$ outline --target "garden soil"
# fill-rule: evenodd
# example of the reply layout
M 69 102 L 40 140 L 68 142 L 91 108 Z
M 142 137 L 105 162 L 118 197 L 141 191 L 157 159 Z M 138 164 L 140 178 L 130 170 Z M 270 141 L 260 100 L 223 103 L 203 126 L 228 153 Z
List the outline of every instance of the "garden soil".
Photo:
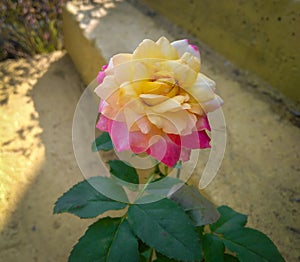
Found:
M 72 120 L 75 108 L 84 86 L 69 57 L 65 52 L 56 52 L 46 55 L 40 55 L 31 59 L 9 60 L 0 63 L 0 209 L 0 262 L 66 261 L 73 246 L 84 232 L 93 219 L 82 220 L 70 214 L 52 215 L 53 206 L 57 198 L 83 177 L 78 167 L 73 153 L 71 132 Z M 278 108 L 282 108 L 279 101 L 265 100 L 260 92 L 247 88 L 235 78 L 236 74 L 229 75 L 217 69 L 209 62 L 201 69 L 217 82 L 218 91 L 225 101 L 224 110 L 227 126 L 227 146 L 224 160 L 217 176 L 203 192 L 217 205 L 226 204 L 241 212 L 249 215 L 248 225 L 264 232 L 274 241 L 287 261 L 300 261 L 300 209 L 300 187 L 299 183 L 300 159 L 299 155 L 300 135 L 299 128 L 292 124 Z M 197 183 L 202 172 L 200 164 L 196 169 L 193 183 Z

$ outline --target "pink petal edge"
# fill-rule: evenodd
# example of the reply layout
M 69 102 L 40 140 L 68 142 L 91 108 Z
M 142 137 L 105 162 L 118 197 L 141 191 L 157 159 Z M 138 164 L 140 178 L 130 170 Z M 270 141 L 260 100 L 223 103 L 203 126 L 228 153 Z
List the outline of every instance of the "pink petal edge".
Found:
M 166 135 L 165 136 L 161 138 L 158 142 L 152 145 L 146 152 L 153 157 L 159 161 L 165 164 L 170 167 L 173 167 L 179 160 L 188 161 L 190 157 L 191 150 L 177 145 Z
M 103 65 L 100 72 L 99 72 L 97 76 L 97 80 L 98 84 L 101 84 L 103 81 L 106 75 L 105 74 L 105 70 L 108 66 L 107 64 L 105 65 Z

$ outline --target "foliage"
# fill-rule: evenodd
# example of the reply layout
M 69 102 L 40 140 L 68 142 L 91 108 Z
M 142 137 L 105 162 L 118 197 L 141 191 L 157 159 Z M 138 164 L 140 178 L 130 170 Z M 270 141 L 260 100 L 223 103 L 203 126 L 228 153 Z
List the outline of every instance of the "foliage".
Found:
M 246 227 L 247 216 L 237 212 L 226 206 L 222 206 L 216 209 L 212 203 L 202 196 L 196 188 L 185 185 L 170 195 L 157 201 L 148 203 L 139 203 L 138 199 L 133 203 L 123 203 L 112 199 L 100 193 L 89 184 L 96 185 L 96 182 L 103 184 L 107 183 L 107 177 L 92 177 L 76 185 L 60 197 L 54 206 L 54 213 L 68 212 L 83 218 L 88 218 L 98 216 L 108 210 L 122 210 L 121 216 L 112 218 L 104 215 L 99 220 L 92 224 L 74 247 L 69 257 L 69 262 L 88 261 L 146 261 L 166 262 L 183 261 L 232 262 L 238 261 L 249 262 L 284 261 L 276 247 L 268 237 L 259 231 Z M 137 183 L 137 174 L 134 169 L 121 161 L 115 160 L 109 162 L 110 170 L 112 174 L 111 183 L 115 183 L 114 189 L 120 181 Z M 160 195 L 162 190 L 151 190 L 152 182 L 156 181 L 151 179 L 144 189 L 145 191 Z M 119 194 L 122 194 L 122 187 L 118 187 Z M 168 184 L 171 178 L 166 177 Z M 175 184 L 172 179 L 171 185 Z M 127 176 L 131 178 L 129 182 Z
M 99 137 L 98 136 L 92 144 L 92 151 L 95 152 L 100 151 L 98 150 L 108 151 L 112 149 L 113 149 L 113 145 L 110 137 L 108 133 L 107 132 L 103 132 Z
M 0 60 L 7 58 L 23 57 L 40 53 L 48 52 L 61 49 L 63 45 L 62 40 L 62 32 L 61 28 L 62 24 L 62 5 L 67 0 L 37 0 L 5 0 L 0 2 Z

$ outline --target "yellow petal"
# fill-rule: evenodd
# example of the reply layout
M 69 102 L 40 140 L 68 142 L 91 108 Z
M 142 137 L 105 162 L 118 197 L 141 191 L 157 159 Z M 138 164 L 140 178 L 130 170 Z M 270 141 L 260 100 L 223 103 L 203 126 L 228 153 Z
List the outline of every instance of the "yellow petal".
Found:
M 205 113 L 199 103 L 191 103 L 189 104 L 191 108 L 190 107 L 189 111 L 195 114 L 202 115 Z
M 146 63 L 138 61 L 136 61 L 134 65 L 134 69 L 133 76 L 131 80 L 134 81 L 142 81 L 149 80 L 151 76 L 153 73 L 153 68 Z
M 139 113 L 129 106 L 125 106 L 125 108 L 123 108 L 124 115 L 125 117 L 128 130 L 132 130 L 131 131 L 135 130 L 136 124 L 137 121 L 145 116 L 145 115 Z
M 142 133 L 145 134 L 149 134 L 151 130 L 152 126 L 151 122 L 149 121 L 147 117 L 145 117 L 145 116 L 137 120 L 137 125 Z
M 149 39 L 144 39 L 140 44 L 135 50 L 133 53 L 133 59 L 153 58 L 159 58 L 163 59 L 164 58 L 164 54 L 162 52 L 160 47 L 153 41 Z
M 142 94 L 139 96 L 141 100 L 145 105 L 149 106 L 153 106 L 159 104 L 168 99 L 168 97 L 162 95 L 148 94 Z
M 132 60 L 132 54 L 126 53 L 119 53 L 121 54 L 114 55 L 112 58 L 113 67 L 115 67 L 123 63 L 124 63 L 128 62 Z
M 109 75 L 111 70 L 112 72 L 112 73 L 115 77 L 116 82 L 121 86 L 122 85 L 127 82 L 129 82 L 131 81 L 133 77 L 134 67 L 134 62 L 130 62 L 120 64 L 117 66 L 113 68 L 108 70 Z
M 112 69 L 115 76 L 116 81 L 119 85 L 123 85 L 127 83 L 127 82 L 138 81 L 142 81 L 149 80 L 153 73 L 154 69 L 145 62 L 140 60 L 133 60 L 135 61 L 131 61 L 120 64 Z
M 189 93 L 199 102 L 207 101 L 213 99 L 215 95 L 213 89 L 214 91 L 215 82 L 203 74 L 199 73 L 196 81 L 193 86 L 189 88 L 185 88 L 185 90 Z
M 109 97 L 117 90 L 119 86 L 117 84 L 113 75 L 108 75 L 110 76 L 106 76 L 103 81 L 100 85 L 96 87 L 95 92 L 98 96 L 105 100 Z
M 175 83 L 170 91 L 166 94 L 165 93 L 166 96 L 171 98 L 172 97 L 176 96 L 178 94 L 179 90 L 180 89 L 176 83 Z
M 183 103 L 187 100 L 187 96 L 175 96 L 175 97 L 168 99 L 152 107 L 151 108 L 152 111 L 158 113 L 172 112 L 176 112 L 180 110 L 190 109 L 191 108 L 189 104 L 185 103 Z
M 186 64 L 191 68 L 197 73 L 200 71 L 200 60 L 191 54 L 192 53 L 185 52 L 183 56 L 180 59 L 182 63 Z
M 172 134 L 187 135 L 192 133 L 196 129 L 195 125 L 197 120 L 196 116 L 184 110 L 176 112 L 166 112 L 162 114 L 156 114 L 149 112 L 147 114 L 149 121 L 159 128 L 161 128 L 164 132 Z
M 185 93 L 186 94 L 178 95 L 176 96 L 171 99 L 178 101 L 177 102 L 181 104 L 185 102 L 189 101 L 190 96 L 189 95 Z
M 194 82 L 195 82 L 197 77 L 197 73 L 187 65 L 180 62 L 182 61 L 179 60 L 171 60 L 160 63 L 161 68 L 167 71 L 169 71 L 173 72 L 174 78 L 177 82 L 180 87 L 183 88 L 187 88 L 193 86 Z
M 172 86 L 171 86 L 167 83 L 162 82 L 158 81 L 150 82 L 151 81 L 147 82 L 143 85 L 143 93 L 146 94 L 152 94 L 165 95 L 165 94 L 169 93 L 172 88 Z
M 170 59 L 174 60 L 179 58 L 178 55 L 177 51 L 170 43 L 167 38 L 163 37 L 162 37 L 155 43 L 160 47 L 161 51 L 166 59 Z
M 176 112 L 177 111 L 182 110 L 182 108 L 181 103 L 177 101 L 174 99 L 167 99 L 167 100 L 152 107 L 151 106 L 151 111 L 158 113 L 172 112 Z
M 120 108 L 114 104 L 113 105 L 106 103 L 105 107 L 104 105 L 101 112 L 101 114 L 102 114 L 108 118 L 118 121 L 120 121 L 124 122 L 125 120 L 124 114 L 122 110 L 120 110 Z

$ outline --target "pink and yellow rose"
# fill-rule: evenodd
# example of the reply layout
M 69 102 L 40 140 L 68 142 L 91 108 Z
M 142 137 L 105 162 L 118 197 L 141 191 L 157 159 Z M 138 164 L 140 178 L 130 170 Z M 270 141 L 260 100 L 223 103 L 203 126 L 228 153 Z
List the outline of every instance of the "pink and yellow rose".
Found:
M 115 148 L 119 151 L 130 150 L 136 154 L 145 152 L 168 166 L 173 166 L 179 160 L 185 161 L 189 160 L 191 149 L 206 148 L 210 147 L 210 138 L 207 133 L 211 129 L 206 114 L 215 110 L 221 106 L 224 101 L 214 92 L 215 82 L 204 75 L 200 71 L 200 55 L 197 47 L 189 44 L 188 40 L 181 40 L 170 43 L 165 37 L 161 37 L 157 42 L 147 39 L 141 42 L 132 54 L 126 53 L 118 54 L 112 57 L 107 65 L 103 66 L 97 77 L 99 85 L 95 90 L 96 94 L 101 98 L 99 112 L 101 113 L 97 128 L 103 131 L 109 132 Z

